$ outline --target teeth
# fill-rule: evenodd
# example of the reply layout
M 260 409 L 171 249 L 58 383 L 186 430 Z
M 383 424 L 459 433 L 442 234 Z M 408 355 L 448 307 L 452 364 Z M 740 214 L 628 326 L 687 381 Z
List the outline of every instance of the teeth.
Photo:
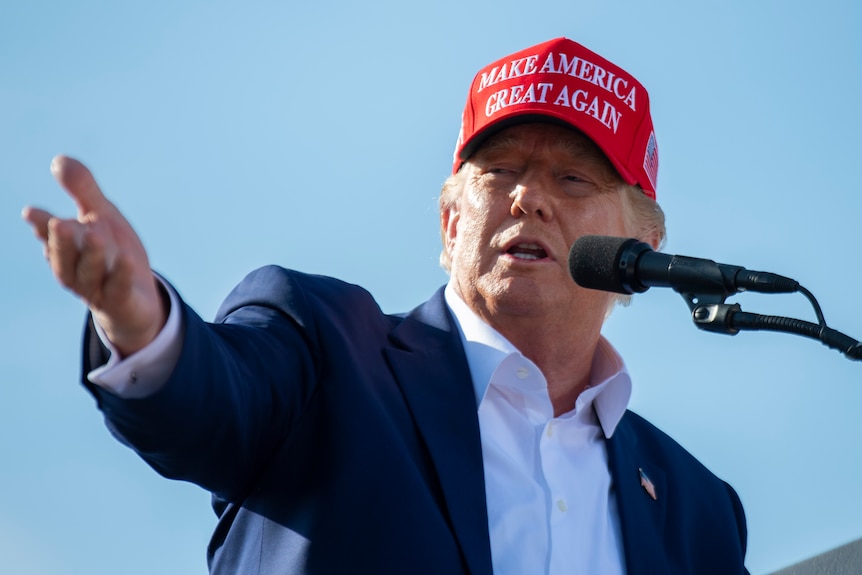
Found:
M 507 251 L 508 253 L 514 257 L 525 260 L 539 260 L 547 257 L 548 255 L 543 247 L 536 243 L 528 242 L 524 242 L 515 245 Z

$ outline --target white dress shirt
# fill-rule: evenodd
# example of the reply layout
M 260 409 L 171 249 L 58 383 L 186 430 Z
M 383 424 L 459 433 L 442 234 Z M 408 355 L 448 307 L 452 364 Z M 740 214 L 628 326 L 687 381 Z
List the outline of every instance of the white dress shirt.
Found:
M 493 569 L 495 575 L 545 574 L 550 575 L 614 575 L 626 573 L 619 520 L 604 437 L 610 437 L 626 408 L 631 392 L 631 381 L 620 357 L 606 340 L 602 337 L 592 362 L 590 386 L 579 396 L 572 410 L 555 418 L 544 375 L 506 339 L 478 317 L 448 285 L 445 291 L 446 300 L 456 319 L 467 356 L 477 400 L 483 458 Z

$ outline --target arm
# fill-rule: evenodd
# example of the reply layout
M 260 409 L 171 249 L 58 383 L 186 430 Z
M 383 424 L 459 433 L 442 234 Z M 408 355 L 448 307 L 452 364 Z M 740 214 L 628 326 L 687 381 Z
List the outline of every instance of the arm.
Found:
M 251 273 L 228 297 L 216 323 L 207 323 L 182 301 L 179 307 L 183 329 L 181 352 L 167 382 L 156 393 L 140 399 L 125 399 L 94 385 L 87 385 L 96 397 L 111 432 L 134 450 L 162 475 L 195 483 L 227 499 L 245 491 L 302 417 L 315 392 L 320 365 L 317 320 L 306 300 L 305 288 L 295 275 L 278 267 L 266 267 Z M 90 365 L 84 364 L 85 385 Z M 88 337 L 92 346 L 94 335 L 92 329 Z
M 43 246 L 44 254 L 57 281 L 83 300 L 89 308 L 94 322 L 86 337 L 84 385 L 93 393 L 113 434 L 132 447 L 163 475 L 190 480 L 216 491 L 229 492 L 244 482 L 252 462 L 273 445 L 265 426 L 273 424 L 277 390 L 267 386 L 273 369 L 283 374 L 294 367 L 281 352 L 274 365 L 267 365 L 262 351 L 297 337 L 294 325 L 280 314 L 279 324 L 268 329 L 243 327 L 209 326 L 179 300 L 175 309 L 180 318 L 180 346 L 175 348 L 177 368 L 166 369 L 167 381 L 135 397 L 123 397 L 89 381 L 89 372 L 105 363 L 106 358 L 136 360 L 136 354 L 151 344 L 166 325 L 170 304 L 161 294 L 141 239 L 118 209 L 102 193 L 92 174 L 81 162 L 60 155 L 51 164 L 51 172 L 77 205 L 77 217 L 65 219 L 35 207 L 26 207 L 22 214 Z M 107 346 L 95 334 L 95 324 L 99 325 Z M 249 374 L 265 374 L 257 381 L 249 381 Z
M 118 209 L 103 195 L 89 170 L 78 161 L 60 156 L 52 164 L 52 173 L 78 206 L 78 217 L 63 219 L 41 209 L 26 207 L 22 215 L 43 245 L 44 253 L 58 282 L 85 301 L 94 319 L 86 344 L 84 385 L 94 394 L 112 432 L 162 474 L 192 481 L 220 493 L 231 493 L 240 488 L 272 449 L 309 397 L 308 382 L 312 382 L 309 347 L 293 319 L 269 305 L 250 302 L 225 321 L 231 325 L 207 325 L 186 304 L 177 301 L 176 312 L 180 317 L 180 344 L 176 352 L 176 366 L 167 369 L 167 381 L 137 398 L 123 398 L 88 380 L 87 373 L 103 364 L 108 355 L 94 332 L 97 323 L 111 349 L 111 357 L 135 359 L 135 355 L 152 343 L 165 325 L 170 306 L 161 295 L 141 240 Z

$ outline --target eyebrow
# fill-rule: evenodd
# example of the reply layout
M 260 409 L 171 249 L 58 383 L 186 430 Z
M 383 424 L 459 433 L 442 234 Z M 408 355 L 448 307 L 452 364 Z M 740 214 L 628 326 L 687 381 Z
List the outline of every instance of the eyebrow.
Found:
M 554 143 L 572 155 L 575 159 L 596 162 L 609 168 L 614 169 L 600 149 L 586 139 L 586 136 L 572 135 L 561 136 Z M 495 152 L 516 149 L 522 144 L 522 138 L 509 134 L 500 134 L 491 137 L 478 151 L 477 156 L 483 152 Z

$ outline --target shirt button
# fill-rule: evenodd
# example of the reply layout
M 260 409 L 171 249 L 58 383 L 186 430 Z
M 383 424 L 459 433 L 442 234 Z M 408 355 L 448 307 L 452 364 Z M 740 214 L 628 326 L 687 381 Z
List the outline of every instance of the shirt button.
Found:
M 554 423 L 550 421 L 547 425 L 546 430 L 546 436 L 550 438 L 551 437 L 553 436 L 553 431 Z
M 515 371 L 516 375 L 519 379 L 525 379 L 529 376 L 529 371 L 525 368 L 521 367 L 523 368 L 519 368 Z
M 562 512 L 566 512 L 568 508 L 564 499 L 559 499 L 557 502 L 557 506 L 560 511 Z

